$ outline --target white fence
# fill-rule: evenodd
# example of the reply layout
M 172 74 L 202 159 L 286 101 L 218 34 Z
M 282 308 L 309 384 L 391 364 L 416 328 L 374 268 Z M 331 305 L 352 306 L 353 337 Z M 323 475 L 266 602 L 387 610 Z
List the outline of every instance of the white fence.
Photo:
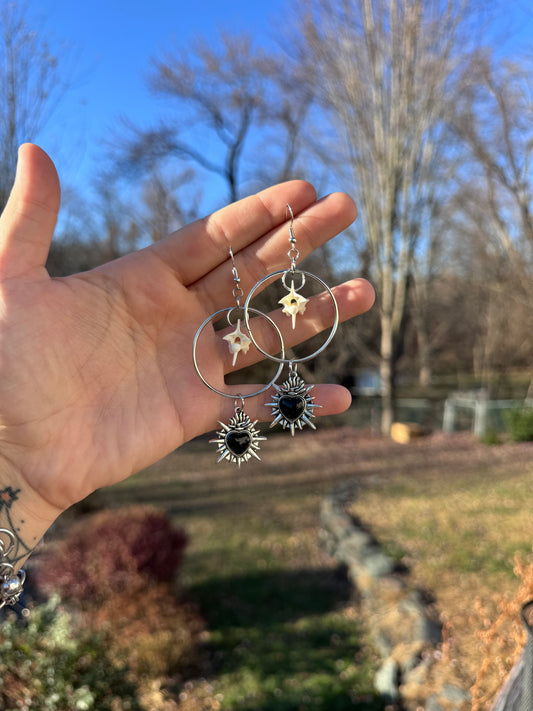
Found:
M 444 404 L 443 424 L 442 428 L 444 432 L 453 432 L 456 428 L 457 417 L 466 410 L 472 418 L 472 431 L 478 436 L 482 436 L 490 429 L 500 430 L 503 411 L 519 406 L 533 407 L 533 400 L 529 399 L 523 400 L 489 400 L 488 396 L 482 391 L 470 393 L 456 393 L 447 398 Z

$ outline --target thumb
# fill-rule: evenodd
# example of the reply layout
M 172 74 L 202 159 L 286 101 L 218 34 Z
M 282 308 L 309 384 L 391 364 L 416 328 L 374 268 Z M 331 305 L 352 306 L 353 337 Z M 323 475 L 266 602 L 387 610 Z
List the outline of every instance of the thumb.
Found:
M 54 164 L 43 150 L 32 144 L 23 144 L 19 149 L 18 161 L 15 182 L 8 201 L 0 219 L 0 278 L 19 276 L 45 265 L 57 219 L 60 203 L 60 190 L 59 179 Z

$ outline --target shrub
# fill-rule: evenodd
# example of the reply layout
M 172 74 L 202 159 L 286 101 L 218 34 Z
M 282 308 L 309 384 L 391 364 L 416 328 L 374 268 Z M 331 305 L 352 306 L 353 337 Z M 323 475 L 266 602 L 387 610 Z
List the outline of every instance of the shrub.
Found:
M 109 652 L 118 660 L 126 660 L 138 683 L 144 685 L 154 679 L 182 674 L 196 664 L 198 643 L 204 633 L 204 624 L 194 604 L 176 600 L 166 584 L 151 585 L 140 595 L 131 596 L 127 592 L 115 594 L 99 605 L 83 612 L 83 623 L 97 630 L 107 630 L 110 642 Z
M 0 707 L 5 711 L 16 711 L 34 709 L 46 711 L 143 711 L 138 699 L 138 688 L 128 676 L 128 670 L 111 659 L 107 651 L 108 643 L 103 635 L 74 629 L 71 615 L 60 607 L 57 597 L 53 597 L 44 605 L 35 608 L 27 622 L 18 621 L 14 615 L 3 620 L 0 629 Z
M 499 435 L 497 431 L 493 429 L 487 429 L 480 437 L 480 442 L 487 446 L 494 446 L 500 444 L 500 439 Z
M 170 585 L 177 575 L 186 544 L 186 537 L 182 530 L 173 527 L 168 516 L 151 507 L 138 506 L 115 510 L 108 510 L 84 517 L 74 525 L 62 540 L 46 548 L 38 558 L 34 578 L 38 588 L 49 594 L 57 593 L 70 608 L 76 610 L 78 623 L 85 629 L 104 632 L 108 641 L 108 653 L 112 659 L 125 661 L 141 687 L 146 688 L 153 680 L 174 674 L 194 664 L 198 639 L 204 629 L 203 621 L 192 604 L 178 601 Z
M 514 442 L 520 442 L 533 441 L 533 408 L 521 407 L 517 407 L 504 412 L 504 418 L 508 430 Z
M 116 593 L 127 591 L 132 595 L 144 589 L 148 583 L 170 582 L 174 579 L 182 561 L 187 540 L 183 531 L 174 527 L 168 516 L 153 508 L 136 506 L 117 510 L 108 510 L 86 517 L 74 524 L 69 533 L 58 543 L 48 548 L 38 559 L 34 576 L 38 587 L 46 593 L 58 593 L 62 599 L 76 605 L 98 604 Z

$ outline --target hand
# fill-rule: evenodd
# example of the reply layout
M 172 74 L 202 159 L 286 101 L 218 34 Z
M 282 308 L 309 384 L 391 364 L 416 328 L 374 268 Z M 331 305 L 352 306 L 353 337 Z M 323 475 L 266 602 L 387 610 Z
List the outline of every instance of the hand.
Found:
M 60 512 L 100 487 L 113 483 L 156 461 L 192 437 L 216 428 L 218 419 L 225 421 L 233 414 L 234 400 L 213 394 L 199 379 L 192 365 L 192 343 L 197 328 L 210 314 L 234 303 L 228 248 L 232 246 L 244 294 L 264 275 L 287 266 L 288 231 L 285 204 L 290 203 L 295 215 L 295 231 L 301 258 L 348 226 L 355 219 L 356 209 L 350 197 L 336 193 L 317 202 L 313 187 L 304 181 L 290 181 L 240 201 L 182 229 L 158 243 L 86 273 L 58 279 L 49 278 L 45 264 L 58 213 L 60 197 L 59 181 L 53 163 L 40 148 L 28 143 L 20 148 L 17 176 L 12 194 L 0 221 L 0 495 L 6 486 L 16 493 L 18 520 L 38 522 L 31 531 L 45 530 Z M 289 347 L 332 325 L 331 301 L 318 297 L 313 319 L 302 319 L 296 331 L 279 311 L 274 316 Z M 366 281 L 355 279 L 334 289 L 342 321 L 370 308 L 374 292 Z M 232 370 L 232 356 L 207 327 L 201 348 L 210 355 L 205 376 L 219 389 L 224 389 L 224 374 Z M 322 407 L 320 414 L 340 412 L 350 405 L 349 393 L 339 386 L 317 386 L 313 393 Z M 246 400 L 246 412 L 252 419 L 268 417 L 268 394 Z M 236 369 L 260 359 L 252 347 L 246 356 L 238 355 Z

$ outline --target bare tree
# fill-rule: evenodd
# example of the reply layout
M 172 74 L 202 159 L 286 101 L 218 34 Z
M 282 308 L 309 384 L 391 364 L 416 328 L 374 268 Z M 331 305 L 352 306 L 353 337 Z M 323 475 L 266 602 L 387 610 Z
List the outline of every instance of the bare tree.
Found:
M 484 326 L 476 350 L 475 369 L 488 381 L 491 373 L 522 366 L 533 356 L 530 335 L 533 330 L 531 306 L 533 302 L 533 179 L 531 171 L 533 152 L 533 84 L 530 61 L 512 62 L 508 60 L 496 61 L 489 51 L 476 53 L 462 76 L 460 96 L 454 120 L 454 127 L 469 151 L 468 180 L 461 184 L 456 200 L 462 233 L 468 230 L 470 248 L 475 245 L 477 265 L 483 265 L 484 307 L 480 314 Z
M 109 170 L 99 173 L 95 182 L 96 201 L 98 218 L 95 227 L 98 235 L 99 255 L 102 263 L 119 257 L 137 248 L 141 230 L 140 226 L 141 222 L 139 211 L 134 205 L 134 201 L 131 196 L 126 194 L 118 178 L 113 171 Z
M 430 203 L 439 195 L 434 192 L 435 170 L 443 150 L 442 133 L 448 109 L 451 81 L 459 53 L 457 43 L 464 7 L 453 0 L 444 3 L 425 0 L 340 0 L 326 5 L 309 0 L 303 27 L 315 83 L 323 90 L 324 105 L 329 108 L 345 146 L 339 158 L 349 162 L 356 188 L 365 235 L 371 248 L 373 277 L 377 288 L 381 327 L 380 362 L 383 407 L 382 432 L 388 433 L 393 417 L 396 361 L 402 346 L 409 283 L 413 269 L 413 259 L 425 228 L 424 220 L 431 220 Z
M 526 292 L 531 289 L 531 268 L 533 260 L 533 176 L 531 172 L 533 155 L 533 85 L 531 63 L 495 62 L 489 52 L 476 54 L 463 77 L 461 93 L 454 124 L 459 135 L 468 147 L 471 155 L 470 182 L 477 179 L 477 193 L 482 192 L 486 217 L 484 221 L 488 237 L 510 264 Z M 477 206 L 470 204 L 470 210 L 475 210 Z
M 152 242 L 159 241 L 188 222 L 198 218 L 197 201 L 189 200 L 187 212 L 178 196 L 179 190 L 193 179 L 192 170 L 185 171 L 177 175 L 162 174 L 156 165 L 144 183 L 142 198 L 143 207 L 141 215 L 141 223 L 144 229 L 149 235 Z
M 47 269 L 51 276 L 63 276 L 91 269 L 137 248 L 141 237 L 141 220 L 138 206 L 139 200 L 125 191 L 111 172 L 100 172 L 89 195 L 86 189 L 83 193 L 69 186 L 62 188 L 61 216 L 56 236 L 52 243 L 47 264 Z
M 24 3 L 4 2 L 0 9 L 0 99 L 2 107 L 0 114 L 0 211 L 6 203 L 13 180 L 16 165 L 18 148 L 21 143 L 33 140 L 49 119 L 66 87 L 60 75 L 59 59 L 51 52 L 47 39 L 35 27 L 31 27 L 27 19 Z
M 301 149 L 300 132 L 312 98 L 303 82 L 298 83 L 296 95 L 282 58 L 274 53 L 254 48 L 249 36 L 221 34 L 218 44 L 200 40 L 182 53 L 169 53 L 162 58 L 154 61 L 149 85 L 157 96 L 166 99 L 165 114 L 169 116 L 157 127 L 147 130 L 132 128 L 133 138 L 128 140 L 124 153 L 128 164 L 151 166 L 156 161 L 169 158 L 175 162 L 177 158 L 187 166 L 195 166 L 198 171 L 221 178 L 227 191 L 227 198 L 232 201 L 238 199 L 246 189 L 261 187 L 266 183 L 287 179 L 293 175 Z

